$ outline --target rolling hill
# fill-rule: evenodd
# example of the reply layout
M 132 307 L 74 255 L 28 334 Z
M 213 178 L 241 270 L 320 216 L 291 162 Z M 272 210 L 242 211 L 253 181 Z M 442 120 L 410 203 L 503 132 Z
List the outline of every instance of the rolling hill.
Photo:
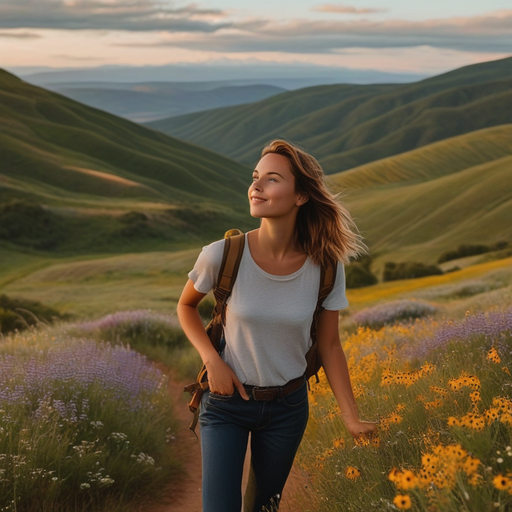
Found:
M 171 135 L 217 151 L 245 164 L 254 165 L 265 143 L 274 138 L 283 137 L 299 144 L 318 158 L 327 173 L 334 173 L 417 148 L 450 137 L 489 127 L 512 122 L 512 57 L 465 67 L 411 84 L 337 85 L 312 87 L 286 93 L 252 104 L 211 110 L 154 122 L 146 125 Z
M 0 235 L 0 240 L 46 250 L 65 250 L 69 252 L 113 251 L 123 249 L 143 250 L 142 239 L 153 247 L 172 241 L 196 239 L 201 228 L 221 234 L 225 226 L 232 227 L 233 218 L 244 226 L 250 221 L 246 211 L 247 169 L 235 162 L 212 152 L 76 102 L 60 95 L 28 84 L 11 74 L 0 70 Z M 40 234 L 43 239 L 35 245 L 31 244 Z
M 484 129 L 448 139 L 330 176 L 329 180 L 334 188 L 341 193 L 358 226 L 364 235 L 374 257 L 376 269 L 380 269 L 385 261 L 401 261 L 414 260 L 434 264 L 439 254 L 460 244 L 477 243 L 488 244 L 503 240 L 512 243 L 512 186 L 512 124 Z

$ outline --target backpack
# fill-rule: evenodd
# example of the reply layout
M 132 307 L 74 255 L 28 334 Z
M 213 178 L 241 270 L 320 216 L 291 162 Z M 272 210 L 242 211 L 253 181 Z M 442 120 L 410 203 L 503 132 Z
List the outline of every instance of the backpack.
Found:
M 245 242 L 245 234 L 236 228 L 226 232 L 224 236 L 225 242 L 223 257 L 219 271 L 216 285 L 214 289 L 215 304 L 212 314 L 212 318 L 206 327 L 206 332 L 215 349 L 220 353 L 223 330 L 225 324 L 226 304 L 234 285 L 243 253 Z M 311 328 L 312 345 L 306 354 L 307 367 L 305 374 L 308 381 L 314 375 L 319 383 L 318 372 L 322 365 L 317 349 L 316 338 L 319 315 L 324 308 L 321 305 L 333 288 L 336 276 L 337 264 L 335 263 L 321 268 L 320 284 L 317 303 Z M 185 387 L 183 391 L 191 393 L 192 397 L 188 405 L 194 416 L 189 428 L 195 434 L 202 394 L 208 388 L 208 384 L 206 368 L 203 364 L 195 382 Z

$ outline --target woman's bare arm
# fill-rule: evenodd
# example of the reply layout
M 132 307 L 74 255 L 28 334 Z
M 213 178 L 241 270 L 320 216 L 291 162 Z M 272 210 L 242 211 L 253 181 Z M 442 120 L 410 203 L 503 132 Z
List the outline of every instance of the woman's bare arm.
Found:
M 359 418 L 359 414 L 355 400 L 349 374 L 346 358 L 339 339 L 339 328 L 338 323 L 339 311 L 324 310 L 320 315 L 317 336 L 318 350 L 328 380 L 331 388 L 340 408 L 343 421 L 352 436 L 356 437 L 376 430 L 376 424 L 369 422 L 361 422 Z
M 193 282 L 189 279 L 186 284 L 180 297 L 177 308 L 177 312 L 180 323 L 185 334 L 189 340 L 199 353 L 202 360 L 207 369 L 209 385 L 211 391 L 222 395 L 229 395 L 233 393 L 236 386 L 242 397 L 248 400 L 249 398 L 244 388 L 232 370 L 221 358 L 213 346 L 207 335 L 197 308 L 199 302 L 203 299 L 206 294 L 198 292 L 194 287 Z

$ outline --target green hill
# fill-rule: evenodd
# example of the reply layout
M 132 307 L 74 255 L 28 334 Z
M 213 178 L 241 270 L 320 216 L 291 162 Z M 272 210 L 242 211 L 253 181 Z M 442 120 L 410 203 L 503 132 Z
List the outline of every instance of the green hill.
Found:
M 512 189 L 508 184 L 512 183 L 512 124 L 490 128 L 451 138 L 396 156 L 381 160 L 330 176 L 331 183 L 343 196 L 370 248 L 379 269 L 385 261 L 401 261 L 414 260 L 433 264 L 441 253 L 464 243 L 493 243 L 502 240 L 512 243 Z
M 299 144 L 319 158 L 327 173 L 334 173 L 382 158 L 420 147 L 436 141 L 488 127 L 512 122 L 512 108 L 503 108 L 512 105 L 512 57 L 501 60 L 468 66 L 434 77 L 410 84 L 341 85 L 313 87 L 285 93 L 254 104 L 212 110 L 148 123 L 152 127 L 174 136 L 212 149 L 246 164 L 253 165 L 265 143 L 274 138 L 283 137 Z
M 148 244 L 154 249 L 166 244 L 202 238 L 201 229 L 220 234 L 235 221 L 243 226 L 250 222 L 246 205 L 246 194 L 249 170 L 236 162 L 205 149 L 175 139 L 171 137 L 26 83 L 6 71 L 0 71 L 0 241 L 40 249 L 74 252 L 141 250 Z

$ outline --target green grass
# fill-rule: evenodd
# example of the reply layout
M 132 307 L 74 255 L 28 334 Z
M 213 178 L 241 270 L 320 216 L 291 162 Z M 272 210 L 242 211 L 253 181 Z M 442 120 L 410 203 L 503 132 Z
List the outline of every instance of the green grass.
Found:
M 252 104 L 211 110 L 152 122 L 147 125 L 169 134 L 214 150 L 249 165 L 256 163 L 263 146 L 272 138 L 285 138 L 299 144 L 319 159 L 327 173 L 339 172 L 376 160 L 416 148 L 450 137 L 489 127 L 512 122 L 510 112 L 502 107 L 511 101 L 510 85 L 512 80 L 511 59 L 506 59 L 469 66 L 411 84 L 334 85 L 312 87 L 286 93 Z
M 420 261 L 427 264 L 435 264 L 440 254 L 459 245 L 477 240 L 481 243 L 494 243 L 500 240 L 510 241 L 510 225 L 512 221 L 512 194 L 503 184 L 511 181 L 512 157 L 512 125 L 504 125 L 452 138 L 328 177 L 334 189 L 341 192 L 369 246 L 374 260 L 372 270 L 379 275 L 386 261 Z
M 0 69 L 0 154 L 2 161 L 0 195 L 0 207 L 15 198 L 41 205 L 47 210 L 54 236 L 36 245 L 20 237 L 2 235 L 2 239 L 23 246 L 64 254 L 109 252 L 113 253 L 186 247 L 211 237 L 220 236 L 235 223 L 245 228 L 253 224 L 246 207 L 246 193 L 250 170 L 234 161 L 202 148 L 192 145 L 29 84 Z M 123 226 L 122 216 L 132 211 L 145 213 L 148 218 L 147 226 Z M 0 222 L 10 224 L 10 220 L 0 211 Z

